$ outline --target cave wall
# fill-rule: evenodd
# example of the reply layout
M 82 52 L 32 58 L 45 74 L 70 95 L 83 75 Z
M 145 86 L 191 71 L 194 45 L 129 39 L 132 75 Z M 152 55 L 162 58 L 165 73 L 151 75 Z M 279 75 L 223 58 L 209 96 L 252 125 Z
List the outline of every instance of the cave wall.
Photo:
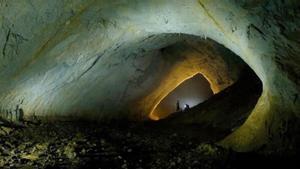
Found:
M 254 149 L 269 141 L 273 137 L 286 131 L 282 124 L 292 118 L 299 118 L 299 81 L 300 77 L 299 40 L 299 1 L 295 0 L 284 1 L 230 0 L 223 1 L 217 0 L 176 0 L 172 1 L 158 0 L 140 1 L 136 0 L 120 1 L 92 0 L 53 0 L 49 1 L 39 0 L 20 1 L 16 0 L 2 0 L 0 4 L 0 102 L 2 110 L 12 110 L 19 104 L 27 114 L 76 116 L 80 114 L 100 118 L 112 110 L 118 112 L 115 108 L 125 103 L 124 98 L 133 100 L 143 96 L 143 91 L 136 89 L 136 84 L 143 86 L 139 89 L 152 88 L 146 85 L 157 81 L 155 74 L 151 74 L 150 80 L 134 81 L 140 78 L 140 68 L 148 67 L 143 64 L 136 69 L 126 59 L 133 60 L 143 52 L 151 56 L 143 58 L 151 60 L 161 54 L 157 51 L 153 53 L 152 49 L 161 49 L 174 40 L 167 40 L 163 37 L 153 43 L 143 44 L 151 40 L 153 36 L 168 33 L 191 34 L 205 38 L 209 38 L 225 46 L 243 59 L 256 73 L 263 82 L 263 93 L 246 123 L 224 140 L 223 145 L 242 151 Z M 160 72 L 156 68 L 158 63 L 154 61 L 154 66 L 147 71 Z M 143 61 L 150 64 L 152 61 Z M 126 79 L 131 79 L 129 83 Z

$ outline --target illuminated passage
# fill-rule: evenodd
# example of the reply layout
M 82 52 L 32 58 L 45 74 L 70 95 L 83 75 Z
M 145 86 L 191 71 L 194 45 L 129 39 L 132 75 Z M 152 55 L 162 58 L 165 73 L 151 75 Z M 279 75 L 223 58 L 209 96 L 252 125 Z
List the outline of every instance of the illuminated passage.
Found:
M 190 108 L 199 104 L 206 100 L 213 95 L 213 92 L 211 88 L 209 83 L 204 76 L 200 74 L 196 74 L 196 75 L 188 79 L 182 83 L 164 98 L 159 104 L 153 112 L 153 115 L 159 119 L 165 118 L 169 115 L 174 112 L 183 111 L 189 107 L 191 107 Z

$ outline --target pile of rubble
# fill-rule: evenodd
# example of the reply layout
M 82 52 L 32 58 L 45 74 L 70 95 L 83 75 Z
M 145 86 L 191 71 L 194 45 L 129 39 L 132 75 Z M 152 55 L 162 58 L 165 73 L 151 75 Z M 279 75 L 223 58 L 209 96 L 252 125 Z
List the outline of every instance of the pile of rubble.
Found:
M 199 140 L 191 138 L 171 130 L 166 132 L 160 132 L 148 126 L 139 125 L 131 123 L 122 125 L 114 123 L 102 125 L 88 124 L 62 123 L 43 123 L 39 125 L 30 125 L 23 128 L 18 128 L 14 129 L 6 127 L 0 127 L 0 168 L 39 168 L 43 169 L 72 168 L 108 168 L 117 169 L 138 168 L 136 169 L 149 168 L 167 169 L 176 168 L 190 169 L 195 168 L 235 168 L 233 164 L 239 160 L 236 152 L 226 150 L 214 144 L 203 143 L 199 145 Z

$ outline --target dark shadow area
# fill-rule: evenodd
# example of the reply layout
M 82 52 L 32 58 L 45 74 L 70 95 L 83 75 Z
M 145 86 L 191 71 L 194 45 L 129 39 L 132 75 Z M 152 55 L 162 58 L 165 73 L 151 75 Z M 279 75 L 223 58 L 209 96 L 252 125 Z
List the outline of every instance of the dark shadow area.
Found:
M 258 151 L 256 152 L 241 153 L 223 148 L 211 142 L 199 142 L 201 138 L 192 138 L 173 129 L 167 130 L 169 132 L 158 132 L 150 128 L 148 124 L 120 121 L 112 121 L 100 124 L 67 122 L 43 123 L 40 125 L 31 125 L 25 128 L 19 129 L 11 129 L 3 128 L 7 133 L 1 134 L 0 145 L 1 143 L 0 152 L 1 156 L 0 160 L 1 168 L 36 168 L 59 169 L 78 169 L 82 168 L 96 169 L 100 168 L 105 169 L 143 168 L 148 169 L 152 168 L 163 169 L 169 168 L 176 169 L 196 168 L 211 169 L 219 169 L 258 168 L 264 167 L 269 168 L 275 167 L 292 168 L 296 168 L 298 164 L 296 155 L 274 155 Z

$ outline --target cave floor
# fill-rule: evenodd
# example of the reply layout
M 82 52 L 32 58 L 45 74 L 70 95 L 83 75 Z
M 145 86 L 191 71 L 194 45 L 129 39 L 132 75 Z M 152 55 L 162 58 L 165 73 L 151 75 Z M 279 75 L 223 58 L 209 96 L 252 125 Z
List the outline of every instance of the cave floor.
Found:
M 156 168 L 160 169 L 177 168 L 187 169 L 190 168 L 249 168 L 266 166 L 266 167 L 283 165 L 282 166 L 292 165 L 293 160 L 289 158 L 289 164 L 277 157 L 272 157 L 256 153 L 238 153 L 231 150 L 227 150 L 207 141 L 211 136 L 203 134 L 196 136 L 194 132 L 182 132 L 176 128 L 174 129 L 168 129 L 151 125 L 132 123 L 122 123 L 112 122 L 109 124 L 94 124 L 63 122 L 57 123 L 45 123 L 25 126 L 25 128 L 13 129 L 5 127 L 1 127 L 0 134 L 0 168 L 85 168 L 101 168 L 122 169 L 131 168 Z

